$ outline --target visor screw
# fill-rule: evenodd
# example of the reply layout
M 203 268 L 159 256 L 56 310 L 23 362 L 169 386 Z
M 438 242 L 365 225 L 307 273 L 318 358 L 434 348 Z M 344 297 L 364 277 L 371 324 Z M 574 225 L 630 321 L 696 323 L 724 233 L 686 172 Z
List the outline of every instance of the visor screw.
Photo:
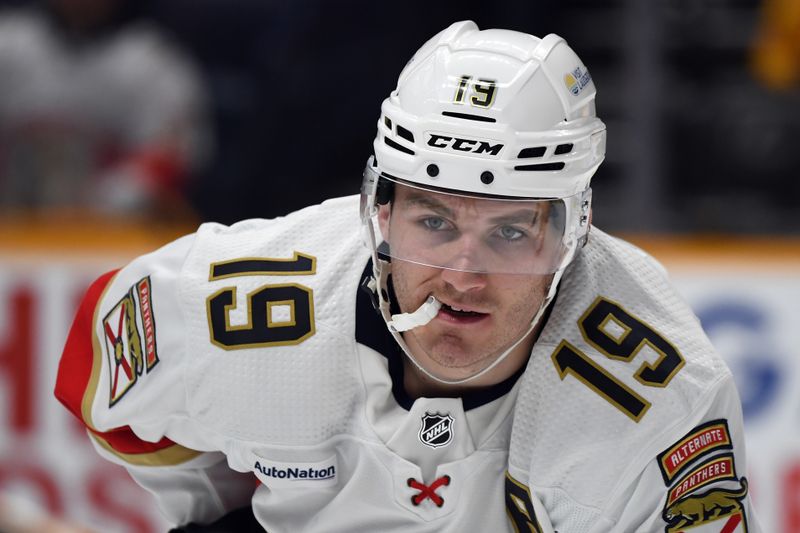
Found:
M 487 184 L 487 185 L 492 183 L 494 179 L 494 178 L 493 174 L 489 171 L 485 171 L 481 174 L 480 178 L 482 182 L 482 183 Z
M 438 176 L 439 172 L 439 167 L 435 164 L 429 164 L 426 169 L 427 173 L 430 177 L 434 177 Z

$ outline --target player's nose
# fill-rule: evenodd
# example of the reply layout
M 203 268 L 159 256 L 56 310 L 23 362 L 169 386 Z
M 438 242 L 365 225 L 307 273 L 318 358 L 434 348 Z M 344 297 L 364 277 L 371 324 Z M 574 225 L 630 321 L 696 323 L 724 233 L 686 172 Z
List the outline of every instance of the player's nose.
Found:
M 470 271 L 467 269 L 460 269 L 459 268 L 446 268 L 441 271 L 441 277 L 443 281 L 452 287 L 457 291 L 462 292 L 466 292 L 483 289 L 487 284 L 487 274 L 478 272 Z

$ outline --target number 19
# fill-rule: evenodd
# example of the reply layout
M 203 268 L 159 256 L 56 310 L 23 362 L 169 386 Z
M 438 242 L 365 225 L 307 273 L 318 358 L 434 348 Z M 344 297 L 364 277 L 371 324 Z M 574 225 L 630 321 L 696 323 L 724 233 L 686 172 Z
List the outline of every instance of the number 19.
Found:
M 469 86 L 471 85 L 473 94 L 469 99 L 469 103 L 474 106 L 487 108 L 492 105 L 496 91 L 496 81 L 487 79 L 479 79 L 478 82 L 471 82 L 472 76 L 465 75 L 460 77 L 453 103 L 464 104 Z
M 593 347 L 608 358 L 631 363 L 639 351 L 646 345 L 660 355 L 654 363 L 643 362 L 633 375 L 636 380 L 649 387 L 665 387 L 678 371 L 684 366 L 685 362 L 678 350 L 656 331 L 612 301 L 599 296 L 577 323 L 585 340 Z M 570 373 L 636 422 L 642 418 L 652 404 L 619 380 L 570 343 L 564 339 L 552 354 L 552 359 L 562 380 Z M 613 323 L 616 327 L 618 334 L 609 333 L 608 326 Z

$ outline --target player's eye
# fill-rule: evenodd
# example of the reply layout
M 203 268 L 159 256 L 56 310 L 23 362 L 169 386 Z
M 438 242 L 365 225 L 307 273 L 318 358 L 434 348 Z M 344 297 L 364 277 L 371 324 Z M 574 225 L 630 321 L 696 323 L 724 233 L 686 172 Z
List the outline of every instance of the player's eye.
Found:
M 496 234 L 502 239 L 508 241 L 516 241 L 522 239 L 528 235 L 523 231 L 513 226 L 500 226 L 496 231 Z
M 444 218 L 436 216 L 428 216 L 420 219 L 420 224 L 427 229 L 431 231 L 440 231 L 450 229 L 450 225 Z

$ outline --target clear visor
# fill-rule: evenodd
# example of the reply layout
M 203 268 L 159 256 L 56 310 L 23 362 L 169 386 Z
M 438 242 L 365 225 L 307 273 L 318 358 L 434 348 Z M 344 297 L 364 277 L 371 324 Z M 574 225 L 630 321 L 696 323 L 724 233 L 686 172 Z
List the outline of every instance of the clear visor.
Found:
M 364 215 L 374 226 L 379 253 L 390 256 L 394 260 L 402 260 L 430 267 L 489 274 L 550 274 L 559 269 L 570 249 L 570 225 L 566 222 L 574 218 L 579 195 L 562 199 L 498 198 L 424 188 L 382 176 L 382 188 L 389 184 L 393 189 L 390 202 L 379 206 L 364 189 Z M 372 184 L 377 186 L 377 176 L 372 176 Z M 365 176 L 365 190 L 371 177 Z

